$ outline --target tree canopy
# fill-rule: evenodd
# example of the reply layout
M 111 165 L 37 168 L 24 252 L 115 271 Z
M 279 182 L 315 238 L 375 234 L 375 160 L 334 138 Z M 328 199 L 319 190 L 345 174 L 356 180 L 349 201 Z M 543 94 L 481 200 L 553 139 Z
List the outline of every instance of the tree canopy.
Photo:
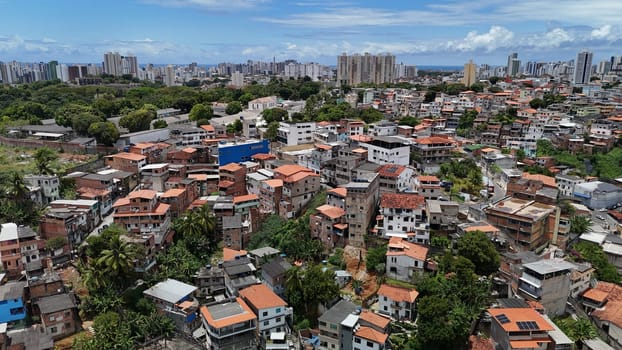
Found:
M 122 117 L 119 121 L 119 125 L 127 129 L 131 132 L 135 132 L 140 131 L 149 130 L 151 125 L 152 120 L 154 120 L 156 116 L 155 112 L 146 108 L 142 108 L 137 110 L 133 111 Z
M 477 230 L 468 232 L 458 239 L 457 246 L 459 255 L 464 257 L 471 261 L 475 267 L 475 272 L 480 275 L 489 275 L 499 270 L 500 262 L 500 257 L 494 245 L 484 232 Z

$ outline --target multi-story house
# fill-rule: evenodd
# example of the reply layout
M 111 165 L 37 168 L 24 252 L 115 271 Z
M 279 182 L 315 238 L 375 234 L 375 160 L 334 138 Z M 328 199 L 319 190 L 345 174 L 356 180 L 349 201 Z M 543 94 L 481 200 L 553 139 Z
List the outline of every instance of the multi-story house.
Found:
M 547 187 L 542 180 L 531 179 L 527 177 L 522 177 L 518 179 L 513 179 L 508 182 L 506 188 L 506 195 L 525 200 L 535 200 L 536 202 L 553 205 L 557 205 L 558 191 L 556 188 Z
M 152 189 L 156 191 L 161 192 L 165 191 L 165 184 L 169 177 L 169 163 L 153 163 L 144 166 L 140 170 L 141 183 L 144 189 Z
M 414 189 L 418 194 L 422 196 L 427 200 L 437 200 L 442 195 L 441 188 L 441 183 L 439 178 L 433 175 L 421 175 L 414 178 Z
M 406 241 L 399 237 L 391 237 L 389 241 L 388 250 L 386 254 L 386 272 L 388 277 L 405 281 L 410 281 L 415 273 L 420 273 L 424 270 L 428 252 L 428 248 L 417 244 Z
M 93 200 L 97 201 L 99 203 L 100 211 L 100 216 L 104 217 L 109 214 L 112 209 L 113 200 L 112 199 L 112 191 L 104 190 L 82 187 L 76 189 L 77 195 L 76 199 Z
M 345 205 L 347 194 L 347 189 L 342 187 L 337 187 L 327 191 L 326 200 L 326 204 L 331 206 L 338 207 L 345 210 Z
M 617 203 L 622 202 L 622 188 L 619 187 L 612 184 L 600 181 L 594 181 L 577 184 L 575 185 L 574 194 L 574 198 L 578 200 L 583 204 L 592 209 L 613 208 Z
M 26 318 L 26 306 L 24 302 L 24 293 L 26 282 L 20 281 L 13 281 L 0 285 L 0 323 L 5 323 L 18 322 Z
M 353 338 L 341 337 L 342 331 L 342 322 L 358 308 L 355 304 L 350 301 L 342 299 L 324 313 L 318 319 L 320 335 L 319 336 L 319 345 L 318 350 L 325 350 L 344 349 L 344 341 L 351 343 Z M 350 329 L 355 326 L 355 323 L 350 325 Z
M 449 160 L 455 150 L 455 141 L 449 137 L 431 136 L 429 137 L 419 138 L 415 140 L 412 146 L 414 154 L 414 158 L 417 164 L 418 169 L 425 173 L 436 173 L 440 168 L 440 164 Z
M 555 178 L 557 187 L 559 191 L 559 196 L 562 198 L 573 198 L 575 190 L 575 186 L 578 184 L 584 183 L 586 180 L 578 176 L 570 175 L 559 174 L 555 176 Z
M 271 179 L 262 181 L 260 192 L 260 211 L 263 213 L 268 213 L 273 214 L 279 212 L 279 207 L 282 196 L 283 186 L 283 180 L 279 179 Z
M 452 201 L 444 201 L 427 199 L 426 202 L 426 208 L 428 221 L 431 229 L 449 231 L 453 231 L 456 229 L 456 225 L 460 222 L 458 217 L 459 213 L 459 203 Z
M 348 225 L 345 222 L 345 216 L 346 212 L 341 208 L 329 205 L 323 205 L 316 208 L 316 213 L 310 216 L 309 220 L 310 230 L 313 237 L 319 238 L 326 248 L 330 249 L 338 245 L 345 245 L 345 237 L 347 237 L 347 229 Z
M 185 333 L 189 333 L 195 330 L 198 325 L 197 317 L 197 311 L 200 303 L 193 297 L 193 293 L 196 291 L 197 287 L 170 278 L 158 283 L 152 287 L 143 291 L 143 295 L 148 299 L 153 301 L 158 311 L 173 320 L 178 330 Z
M 585 292 L 582 297 L 583 305 L 597 326 L 605 332 L 615 349 L 622 348 L 622 322 L 620 311 L 622 307 L 622 287 L 613 283 L 603 282 L 602 281 L 597 283 L 595 287 Z
M 55 339 L 60 339 L 76 333 L 80 329 L 79 324 L 78 310 L 75 298 L 72 294 L 63 293 L 40 298 L 36 303 L 37 308 L 39 312 L 41 321 L 46 333 L 50 335 Z
M 530 348 L 531 349 L 552 349 L 548 346 L 552 341 L 548 333 L 556 329 L 548 322 L 536 310 L 529 308 L 498 308 L 496 309 L 487 309 L 492 318 L 491 333 L 491 337 L 495 345 L 495 349 L 510 350 Z
M 410 146 L 411 142 L 406 138 L 391 136 L 378 136 L 373 138 L 374 139 L 360 145 L 368 151 L 368 156 L 367 161 L 383 165 L 387 164 L 410 165 Z
M 301 144 L 314 143 L 313 134 L 316 129 L 316 123 L 314 122 L 288 123 L 290 122 L 280 122 L 279 127 L 277 133 L 277 140 L 281 143 L 286 146 L 293 146 Z
M 259 216 L 260 200 L 258 195 L 254 194 L 250 194 L 246 195 L 233 197 L 233 200 L 235 215 L 240 217 L 241 224 L 240 237 L 231 237 L 232 242 L 239 242 L 239 244 L 230 246 L 234 249 L 242 249 L 246 246 L 253 233 L 257 231 L 260 223 Z
M 257 329 L 257 317 L 252 310 L 240 297 L 230 300 L 220 303 L 201 306 L 200 311 L 201 319 L 203 327 L 207 334 L 205 345 L 208 349 L 221 350 L 227 350 L 231 349 L 242 350 L 253 350 L 258 348 Z
M 548 240 L 556 238 L 559 215 L 557 215 L 559 208 L 553 205 L 545 204 L 532 201 L 514 198 L 508 198 L 500 201 L 489 207 L 484 210 L 488 222 L 506 233 L 509 238 L 529 249 L 532 249 L 539 246 Z
M 175 145 L 184 147 L 188 146 L 199 145 L 208 137 L 207 131 L 201 128 L 192 126 L 177 126 L 172 128 L 170 132 L 171 138 L 176 139 Z
M 101 221 L 101 216 L 100 203 L 96 200 L 84 200 L 80 199 L 74 200 L 64 200 L 60 199 L 49 203 L 49 208 L 54 209 L 84 210 L 87 216 L 86 228 L 89 232 L 99 225 Z
M 558 316 L 565 313 L 566 304 L 571 288 L 571 272 L 575 269 L 575 265 L 564 260 L 550 259 L 523 264 L 523 272 L 518 284 L 518 293 L 527 300 L 538 301 L 543 305 L 547 314 L 553 316 Z
M 382 284 L 377 292 L 379 303 L 379 312 L 397 320 L 414 320 L 416 317 L 416 300 L 419 293 L 414 288 L 412 289 L 394 286 L 386 284 Z
M 219 184 L 219 190 L 223 195 L 232 196 L 238 196 L 246 194 L 246 186 L 245 179 L 247 170 L 246 167 L 241 165 L 237 163 L 230 163 L 219 167 L 219 172 L 220 179 Z
M 239 292 L 240 296 L 254 312 L 257 316 L 258 320 L 258 334 L 265 339 L 269 339 L 271 333 L 280 332 L 287 332 L 288 330 L 286 319 L 290 314 L 287 303 L 276 294 L 265 284 L 258 284 L 247 287 Z
M 246 189 L 248 194 L 254 194 L 259 196 L 261 192 L 262 182 L 270 179 L 266 176 L 258 172 L 252 172 L 247 174 L 246 175 Z
M 406 166 L 394 164 L 384 164 L 377 171 L 379 175 L 379 190 L 381 193 L 386 192 L 400 192 L 411 191 L 413 188 L 413 180 L 415 172 L 415 169 L 409 166 Z
M 113 222 L 121 227 L 125 228 L 128 232 L 143 235 L 153 234 L 155 237 L 155 242 L 157 246 L 161 246 L 172 239 L 170 227 L 171 221 L 170 205 L 158 201 L 156 192 L 152 190 L 140 190 L 132 192 L 127 196 L 116 201 L 113 206 L 115 210 L 113 217 Z
M 87 216 L 88 216 L 87 209 L 54 208 L 50 208 L 45 211 L 40 219 L 39 226 L 40 235 L 44 239 L 48 240 L 56 237 L 60 237 L 66 240 L 67 249 L 61 248 L 50 252 L 50 256 L 55 263 L 65 258 L 67 254 L 81 244 L 91 230 L 89 228 Z
M 132 153 L 125 152 L 121 152 L 116 154 L 105 156 L 105 164 L 111 168 L 132 173 L 137 175 L 142 167 L 143 168 L 147 163 L 147 157 L 143 155 Z
M 308 168 L 297 165 L 284 165 L 274 169 L 274 178 L 279 179 L 283 181 L 282 196 L 279 205 L 279 215 L 286 218 L 291 218 L 302 209 L 303 206 L 307 204 L 320 189 L 320 176 Z
M 358 326 L 353 335 L 353 349 L 360 350 L 385 350 L 388 338 L 388 334 L 380 332 L 373 328 L 365 326 Z
M 51 202 L 60 199 L 60 195 L 59 191 L 60 187 L 60 182 L 58 176 L 54 175 L 35 175 L 32 174 L 23 176 L 23 180 L 26 185 L 30 187 L 37 187 L 41 189 L 41 200 L 40 205 L 45 206 Z
M 231 260 L 225 260 L 222 265 L 225 273 L 225 286 L 227 290 L 227 295 L 238 295 L 238 291 L 252 285 L 260 283 L 259 279 L 256 276 L 257 269 L 252 263 L 250 258 L 245 255 L 237 255 Z
M 269 287 L 278 295 L 283 296 L 285 291 L 285 286 L 286 274 L 288 270 L 292 267 L 291 264 L 281 257 L 277 257 L 266 263 L 261 266 L 261 275 L 263 280 L 265 284 Z
M 222 267 L 209 265 L 201 267 L 198 272 L 194 276 L 194 284 L 198 287 L 195 293 L 198 298 L 213 298 L 217 296 L 226 294 L 224 271 Z
M 379 232 L 384 238 L 397 237 L 401 237 L 417 243 L 426 244 L 429 240 L 429 225 L 428 223 L 424 197 L 417 194 L 395 193 L 383 193 L 380 198 L 378 225 Z
M 21 277 L 23 272 L 34 272 L 42 269 L 42 263 L 40 255 L 40 250 L 44 249 L 44 241 L 36 238 L 36 234 L 30 227 L 22 226 L 18 226 L 13 223 L 5 223 L 0 226 L 0 262 L 3 270 L 9 278 L 16 278 Z
M 378 200 L 378 186 L 379 182 L 378 175 L 374 174 L 371 178 L 355 182 L 351 182 L 343 186 L 346 190 L 346 199 L 345 203 L 346 217 L 348 224 L 348 244 L 358 247 L 364 247 L 365 243 L 364 239 L 372 222 L 375 217 Z

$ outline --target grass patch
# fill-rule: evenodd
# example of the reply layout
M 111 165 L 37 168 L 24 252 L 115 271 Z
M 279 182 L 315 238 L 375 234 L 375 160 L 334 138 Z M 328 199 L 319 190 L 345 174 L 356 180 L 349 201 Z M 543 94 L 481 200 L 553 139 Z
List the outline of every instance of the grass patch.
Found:
M 415 285 L 410 283 L 399 280 L 394 279 L 390 278 L 386 278 L 385 283 L 392 286 L 397 287 L 412 289 L 416 288 L 415 287 Z

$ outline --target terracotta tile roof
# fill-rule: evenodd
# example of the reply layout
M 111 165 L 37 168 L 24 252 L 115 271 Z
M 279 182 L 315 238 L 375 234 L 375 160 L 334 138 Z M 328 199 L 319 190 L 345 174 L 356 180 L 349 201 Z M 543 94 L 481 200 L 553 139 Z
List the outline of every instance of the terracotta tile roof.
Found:
M 400 237 L 391 237 L 389 241 L 389 251 L 385 254 L 388 256 L 407 256 L 414 259 L 421 261 L 425 261 L 427 257 L 428 249 L 426 247 L 413 243 L 404 240 Z
M 378 331 L 374 329 L 369 327 L 361 326 L 355 333 L 354 335 L 358 337 L 366 339 L 378 344 L 385 344 L 388 337 L 388 335 L 384 333 L 378 332 Z
M 419 144 L 453 144 L 453 140 L 451 139 L 435 136 L 430 137 L 419 138 L 414 141 Z
M 148 148 L 156 146 L 156 144 L 148 142 L 144 142 L 140 143 L 137 143 L 130 147 L 141 149 L 143 149 Z
M 182 188 L 181 189 L 177 188 L 171 188 L 163 193 L 161 196 L 161 198 L 179 197 L 179 196 L 184 194 L 186 190 Z
M 236 163 L 230 163 L 219 167 L 219 170 L 223 170 L 231 172 L 235 172 L 245 168 L 240 165 Z
M 555 328 L 547 322 L 542 316 L 542 315 L 532 308 L 495 308 L 487 310 L 498 324 L 507 332 L 516 332 L 521 330 L 517 322 L 524 322 L 531 321 L 535 322 L 537 326 L 537 330 L 544 331 L 551 331 Z M 501 323 L 497 318 L 497 316 L 502 317 L 501 315 L 505 315 L 505 316 L 509 322 Z
M 276 294 L 268 287 L 264 284 L 256 284 L 243 289 L 239 293 L 242 298 L 256 309 L 258 310 L 282 306 L 286 306 L 288 304 Z
M 306 172 L 302 171 L 304 172 L 299 172 L 285 178 L 283 181 L 289 183 L 297 182 L 307 177 L 319 177 L 319 175 L 315 173 L 311 172 Z
M 276 159 L 276 156 L 275 156 L 271 154 L 261 153 L 259 153 L 252 156 L 251 157 L 252 159 L 257 160 L 263 160 Z
M 335 224 L 334 223 L 333 227 L 340 230 L 345 230 L 348 226 L 348 224 L 344 224 L 339 223 Z
M 321 127 L 330 125 L 333 123 L 326 121 L 320 121 L 322 122 L 318 122 L 317 125 L 318 126 L 323 126 Z
M 606 300 L 609 293 L 604 291 L 592 288 L 590 289 L 589 289 L 582 295 L 584 298 L 588 298 L 592 300 L 596 301 L 600 303 Z
M 377 172 L 380 176 L 385 177 L 398 177 L 406 168 L 406 167 L 402 165 L 390 164 L 385 164 L 380 167 Z
M 531 349 L 540 348 L 543 343 L 549 343 L 552 341 L 551 340 L 543 338 L 544 339 L 532 340 L 518 340 L 510 341 L 511 348 L 514 349 Z
M 245 250 L 236 250 L 224 247 L 223 250 L 223 261 L 230 261 L 235 260 L 236 255 L 237 256 L 242 257 L 247 255 L 247 251 Z
M 208 175 L 206 174 L 188 174 L 188 178 L 190 179 L 194 179 L 200 181 L 206 181 L 208 177 Z
M 277 173 L 281 174 L 286 177 L 288 177 L 297 173 L 302 172 L 312 172 L 312 170 L 308 168 L 299 165 L 293 164 L 291 165 L 284 165 L 277 168 L 272 171 L 276 174 Z
M 117 158 L 134 161 L 138 161 L 145 160 L 146 156 L 138 154 L 125 152 L 121 152 L 123 153 L 119 153 L 108 156 L 108 157 Z
M 233 203 L 236 204 L 249 201 L 258 200 L 259 198 L 257 194 L 247 194 L 249 195 L 245 195 L 237 196 L 233 197 Z
M 389 318 L 375 313 L 369 310 L 363 310 L 359 316 L 359 320 L 360 319 L 378 327 L 383 329 L 387 327 L 391 321 Z
M 213 125 L 207 124 L 203 124 L 205 125 L 201 125 L 200 128 L 204 129 L 206 131 L 211 132 L 215 132 L 215 129 Z
M 607 304 L 603 308 L 593 311 L 591 315 L 601 320 L 610 322 L 614 324 L 618 327 L 622 328 L 622 286 L 619 286 L 613 283 L 603 282 L 598 282 L 594 289 L 607 293 Z
M 368 152 L 368 150 L 363 148 L 357 148 L 352 150 L 352 153 L 356 153 L 360 154 Z
M 466 232 L 477 231 L 481 231 L 486 233 L 489 232 L 499 232 L 499 229 L 491 225 L 481 225 L 477 226 L 470 226 L 465 228 L 464 231 Z
M 397 302 L 404 302 L 413 303 L 416 299 L 419 293 L 414 288 L 410 289 L 388 285 L 389 284 L 382 284 L 379 289 L 377 293 L 380 296 L 385 296 L 392 301 Z
M 182 148 L 182 152 L 189 153 L 193 153 L 197 152 L 197 149 L 196 148 L 188 147 L 183 149 Z
M 201 314 L 209 325 L 214 328 L 218 329 L 253 320 L 257 318 L 256 316 L 250 308 L 242 299 L 238 297 L 235 302 L 239 305 L 240 312 L 232 316 L 226 316 L 216 319 L 213 316 L 209 311 L 208 307 L 204 305 L 200 308 Z M 218 305 L 215 305 L 211 307 L 218 307 Z
M 137 190 L 139 191 L 134 191 L 129 193 L 127 197 L 130 199 L 134 198 L 138 198 L 151 199 L 157 196 L 157 192 L 153 190 Z
M 130 204 L 130 199 L 126 197 L 122 198 L 120 198 L 113 204 L 113 208 L 115 208 L 128 205 Z
M 370 142 L 374 139 L 372 137 L 364 135 L 351 135 L 353 136 L 349 136 L 349 139 L 353 141 L 362 142 Z
M 437 177 L 433 175 L 422 175 L 417 177 L 417 179 L 421 182 L 440 182 L 440 179 Z
M 332 148 L 332 146 L 325 144 L 315 144 L 315 147 L 320 149 L 327 150 L 331 150 Z
M 522 178 L 533 180 L 535 180 L 542 181 L 543 185 L 547 186 L 548 187 L 557 188 L 556 185 L 556 181 L 554 177 L 538 174 L 532 174 L 525 172 L 524 172 L 522 176 Z
M 345 198 L 347 195 L 347 189 L 342 187 L 338 187 L 328 191 L 328 193 L 334 194 L 341 197 Z
M 268 179 L 270 180 L 266 180 L 262 181 L 272 188 L 281 187 L 283 186 L 283 180 L 279 179 Z
M 225 180 L 221 180 L 218 185 L 223 188 L 227 188 L 235 184 L 233 181 Z
M 323 205 L 316 208 L 316 210 L 320 213 L 332 219 L 336 219 L 345 215 L 345 211 L 341 208 L 329 205 Z
M 380 206 L 383 208 L 410 209 L 414 209 L 422 207 L 425 205 L 425 198 L 417 194 L 395 193 L 383 193 L 380 200 Z
M 160 215 L 164 215 L 168 212 L 170 208 L 169 204 L 162 203 L 158 203 L 154 209 L 150 211 L 128 212 L 120 213 L 116 213 L 112 216 L 115 217 L 134 217 L 143 216 L 151 214 Z M 116 202 L 115 205 L 117 204 Z

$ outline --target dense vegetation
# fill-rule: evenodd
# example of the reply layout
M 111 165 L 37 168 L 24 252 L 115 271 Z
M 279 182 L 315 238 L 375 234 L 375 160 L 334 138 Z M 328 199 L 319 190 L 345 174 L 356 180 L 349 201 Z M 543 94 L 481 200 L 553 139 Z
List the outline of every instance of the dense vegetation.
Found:
M 483 186 L 481 170 L 474 160 L 470 159 L 465 159 L 461 160 L 453 160 L 450 162 L 441 164 L 439 174 L 442 179 L 453 183 L 451 191 L 453 195 L 460 192 L 464 192 L 475 195 L 478 195 Z
M 606 255 L 603 251 L 601 247 L 593 243 L 583 241 L 574 245 L 572 252 L 578 258 L 592 264 L 596 271 L 596 278 L 601 281 L 617 283 L 622 282 L 615 266 L 609 262 Z

